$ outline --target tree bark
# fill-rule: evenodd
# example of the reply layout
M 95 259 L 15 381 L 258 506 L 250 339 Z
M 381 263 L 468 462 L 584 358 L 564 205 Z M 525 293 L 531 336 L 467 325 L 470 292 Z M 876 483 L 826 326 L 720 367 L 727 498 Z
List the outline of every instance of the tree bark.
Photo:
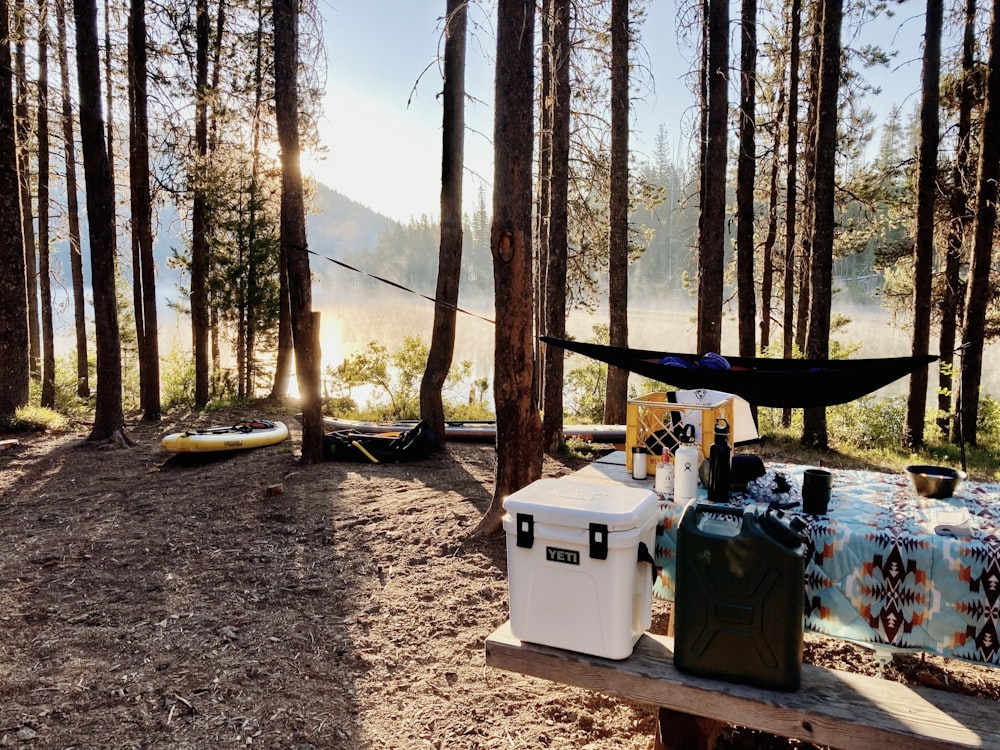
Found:
M 90 383 L 84 283 L 80 220 L 77 192 L 76 150 L 74 136 L 74 118 L 71 97 L 70 78 L 66 37 L 66 8 L 63 0 L 56 0 L 57 44 L 61 83 L 61 118 L 64 146 L 64 157 L 69 249 L 73 303 L 77 382 L 76 393 L 81 398 L 90 398 Z
M 741 97 L 736 196 L 737 200 L 737 246 L 736 251 L 737 271 L 739 355 L 752 357 L 756 355 L 756 323 L 757 313 L 755 280 L 754 223 L 755 213 L 754 198 L 756 174 L 756 86 L 757 80 L 756 63 L 757 53 L 756 26 L 757 0 L 742 0 L 741 23 Z
M 972 111 L 977 99 L 974 73 L 976 41 L 976 0 L 967 0 L 966 4 L 961 73 L 961 82 L 956 153 L 952 169 L 951 192 L 949 203 L 949 223 L 947 234 L 944 287 L 940 305 L 941 324 L 939 341 L 938 426 L 944 435 L 958 435 L 960 415 L 953 414 L 953 389 L 956 382 L 953 373 L 962 288 L 961 270 L 966 242 L 966 229 L 972 221 L 968 205 L 968 189 L 974 177 L 971 172 L 970 141 L 972 130 Z
M 814 41 L 809 54 L 806 89 L 809 93 L 804 142 L 804 184 L 800 228 L 801 244 L 797 259 L 797 272 L 799 291 L 794 329 L 794 340 L 800 351 L 805 352 L 807 347 L 807 337 L 811 304 L 811 263 L 813 234 L 815 225 L 816 135 L 819 112 L 820 74 L 822 47 L 823 4 L 818 2 L 810 7 L 811 36 Z
M 115 242 L 113 226 L 114 201 L 110 165 L 105 147 L 103 118 L 101 104 L 100 62 L 98 46 L 96 0 L 74 0 L 77 43 L 77 62 L 81 135 L 86 191 L 94 306 L 97 364 L 97 389 L 94 424 L 88 441 L 103 442 L 123 436 L 124 418 L 122 408 L 122 378 L 119 329 L 115 281 Z
M 700 227 L 698 289 L 697 348 L 699 353 L 719 352 L 721 348 L 721 327 L 723 302 L 726 193 L 727 135 L 728 130 L 729 0 L 708 0 L 708 68 L 707 72 L 708 100 L 707 142 L 703 167 L 704 173 Z
M 550 177 L 548 191 L 547 245 L 544 288 L 545 330 L 549 336 L 565 337 L 568 240 L 568 198 L 571 108 L 570 72 L 570 0 L 552 0 L 551 59 L 552 78 L 551 99 Z M 565 352 L 557 347 L 544 347 L 543 447 L 553 453 L 563 442 L 563 408 Z
M 50 190 L 50 139 L 48 105 L 48 67 L 49 45 L 47 0 L 39 0 L 38 35 L 37 132 L 38 162 L 38 215 L 39 303 L 41 322 L 42 377 L 41 382 L 40 405 L 47 408 L 55 408 L 55 353 L 50 262 L 50 221 L 49 212 Z
M 937 188 L 937 164 L 939 141 L 939 101 L 943 0 L 926 0 L 925 31 L 921 91 L 919 151 L 918 156 L 916 232 L 914 251 L 914 273 L 912 356 L 919 357 L 928 354 L 930 338 L 934 252 L 935 205 Z M 909 449 L 917 449 L 923 446 L 928 380 L 928 368 L 920 367 L 910 377 L 904 443 Z
M 20 207 L 17 201 L 7 199 L 0 202 L 0 334 L 0 416 L 12 417 L 18 408 L 27 404 L 29 397 L 28 314 L 24 250 Z M 19 181 L 14 120 L 13 77 L 10 46 L 9 11 L 7 0 L 0 0 L 0 196 L 14 196 L 18 194 Z
M 767 228 L 762 246 L 760 345 L 762 352 L 770 347 L 773 309 L 773 296 L 776 265 L 774 249 L 777 242 L 778 224 L 778 206 L 780 198 L 779 177 L 781 163 L 780 159 L 784 111 L 784 84 L 783 79 L 778 82 L 777 112 L 773 123 L 772 154 L 770 169 Z
M 536 329 L 547 335 L 546 310 L 548 304 L 547 267 L 549 260 L 549 233 L 551 204 L 550 187 L 552 176 L 552 120 L 554 108 L 552 74 L 553 39 L 552 34 L 553 0 L 541 0 L 539 7 L 540 16 L 539 95 L 538 115 L 539 125 L 536 136 L 538 141 L 538 181 L 535 217 L 535 235 L 537 243 L 534 249 L 534 261 L 535 309 Z M 549 393 L 549 385 L 546 381 L 550 354 L 545 344 L 540 344 L 539 349 L 543 362 L 542 367 L 537 369 L 534 386 L 542 403 L 543 419 L 543 446 L 549 446 L 548 433 L 551 415 L 546 412 L 552 397 Z M 560 417 L 556 429 L 561 433 L 562 418 L 561 390 L 558 408 Z
M 628 223 L 629 91 L 628 72 L 629 18 L 628 0 L 611 0 L 611 151 L 609 213 L 610 228 L 609 243 L 609 341 L 612 346 L 628 347 Z M 608 365 L 604 419 L 605 424 L 624 424 L 626 420 L 628 370 Z
M 195 139 L 196 157 L 192 176 L 192 228 L 190 304 L 192 324 L 192 341 L 195 369 L 195 408 L 205 408 L 209 399 L 210 360 L 209 352 L 208 258 L 207 217 L 208 208 L 207 187 L 208 125 L 208 67 L 209 21 L 207 0 L 196 0 L 196 76 L 195 99 Z
M 497 15 L 497 43 L 494 120 L 494 182 L 493 219 L 490 244 L 493 260 L 496 309 L 494 398 L 497 420 L 497 468 L 492 501 L 473 535 L 492 534 L 501 528 L 504 497 L 538 479 L 541 473 L 540 420 L 532 386 L 534 368 L 532 318 L 531 206 L 533 123 L 534 0 L 499 0 Z
M 966 344 L 961 379 L 961 424 L 963 437 L 970 445 L 977 446 L 977 423 L 987 311 L 990 299 L 990 273 L 993 254 L 993 238 L 997 216 L 998 182 L 1000 178 L 1000 0 L 994 0 L 992 7 L 988 74 L 978 174 L 975 229 L 965 306 L 964 325 Z
M 145 0 L 132 0 L 129 19 L 129 66 L 130 166 L 131 228 L 133 255 L 133 275 L 136 327 L 139 347 L 140 373 L 140 404 L 145 420 L 159 420 L 161 411 L 160 397 L 158 333 L 153 246 L 152 215 L 149 169 L 149 143 Z
M 798 203 L 798 150 L 799 146 L 798 121 L 799 78 L 801 26 L 801 0 L 792 0 L 790 12 L 788 108 L 787 167 L 785 187 L 785 246 L 783 275 L 783 358 L 792 358 L 794 345 L 795 297 L 795 255 L 797 239 Z M 782 413 L 782 425 L 788 427 L 791 423 L 791 409 L 784 409 Z
M 820 360 L 829 358 L 829 344 L 832 297 L 832 267 L 835 226 L 834 212 L 835 202 L 835 175 L 841 52 L 842 0 L 822 0 L 823 22 L 815 148 L 815 182 L 814 193 L 815 217 L 813 229 L 810 270 L 811 301 L 806 351 L 807 357 Z M 828 445 L 825 408 L 804 409 L 802 442 L 823 449 Z
M 441 223 L 435 310 L 431 341 L 424 373 L 420 387 L 420 414 L 437 439 L 439 447 L 444 447 L 446 440 L 442 390 L 453 361 L 463 246 L 463 220 L 464 128 L 465 68 L 467 5 L 466 0 L 448 0 L 446 5 L 442 128 Z
M 279 304 L 278 343 L 273 384 L 268 399 L 279 403 L 284 400 L 288 391 L 293 350 L 291 327 L 291 320 L 288 282 L 287 259 L 286 249 L 282 246 L 279 252 Z
M 12 37 L 16 40 L 15 55 L 16 100 L 14 106 L 15 129 L 17 148 L 17 163 L 20 187 L 19 194 L 20 203 L 24 259 L 23 265 L 26 275 L 28 327 L 29 337 L 28 347 L 31 378 L 37 381 L 40 377 L 41 354 L 40 345 L 37 254 L 34 219 L 31 203 L 31 158 L 30 137 L 31 127 L 28 103 L 28 86 L 26 68 L 26 40 L 24 26 L 25 10 L 22 0 L 14 0 Z
M 298 110 L 298 3 L 294 0 L 274 0 L 275 104 L 282 173 L 281 216 L 280 240 L 286 254 L 291 318 L 297 380 L 302 404 L 302 464 L 319 463 L 323 459 L 320 377 L 320 353 L 317 345 L 319 320 L 312 312 L 311 280 L 305 221 L 305 207 L 300 162 Z

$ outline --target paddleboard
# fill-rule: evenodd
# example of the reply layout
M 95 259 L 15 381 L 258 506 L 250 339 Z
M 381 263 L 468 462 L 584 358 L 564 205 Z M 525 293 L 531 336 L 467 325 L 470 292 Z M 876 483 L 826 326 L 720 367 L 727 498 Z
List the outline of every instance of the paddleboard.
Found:
M 287 426 L 281 422 L 272 422 L 265 420 L 250 420 L 226 427 L 215 427 L 171 433 L 162 438 L 161 443 L 164 450 L 179 453 L 197 453 L 251 449 L 280 443 L 288 437 L 289 433 Z
M 387 422 L 370 422 L 328 417 L 322 417 L 325 431 L 336 431 L 349 430 L 374 434 L 398 434 L 414 426 L 417 421 L 403 420 Z M 445 427 L 447 440 L 462 442 L 493 442 L 496 438 L 496 423 L 492 421 L 446 421 Z M 594 442 L 614 444 L 624 446 L 626 435 L 626 425 L 564 425 L 564 435 Z

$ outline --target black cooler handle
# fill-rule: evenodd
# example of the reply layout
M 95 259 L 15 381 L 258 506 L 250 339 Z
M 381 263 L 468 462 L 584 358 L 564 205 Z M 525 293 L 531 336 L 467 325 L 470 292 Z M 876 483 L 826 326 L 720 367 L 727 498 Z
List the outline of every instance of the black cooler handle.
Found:
M 652 582 L 655 583 L 659 573 L 659 568 L 656 564 L 654 558 L 650 552 L 645 542 L 640 541 L 638 545 L 638 563 L 646 562 L 650 564 L 652 569 Z

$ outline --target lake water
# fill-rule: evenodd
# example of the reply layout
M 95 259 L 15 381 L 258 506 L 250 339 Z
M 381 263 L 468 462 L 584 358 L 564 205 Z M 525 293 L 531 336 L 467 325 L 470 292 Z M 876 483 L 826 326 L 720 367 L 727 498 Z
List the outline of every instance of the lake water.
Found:
M 387 290 L 381 285 L 373 287 L 368 294 L 344 296 L 325 293 L 324 285 L 318 285 L 314 292 L 314 305 L 321 314 L 322 366 L 336 366 L 352 354 L 364 350 L 372 340 L 386 346 L 391 352 L 400 348 L 407 336 L 417 336 L 429 345 L 433 323 L 433 304 L 401 291 Z M 695 351 L 695 307 L 674 303 L 660 307 L 634 305 L 629 317 L 630 345 L 634 347 L 678 351 Z M 873 306 L 838 311 L 851 316 L 851 324 L 834 338 L 844 344 L 862 343 L 860 351 L 852 357 L 908 356 L 910 352 L 909 328 L 893 323 L 890 314 Z M 472 362 L 472 379 L 486 378 L 491 385 L 485 396 L 491 403 L 493 379 L 494 327 L 492 323 L 460 313 L 457 319 L 457 337 L 454 358 L 456 363 L 466 360 Z M 172 349 L 190 349 L 190 321 L 185 317 L 178 322 L 172 310 L 160 314 L 160 350 L 165 357 Z M 983 391 L 1000 400 L 1000 344 L 992 344 L 984 353 Z M 591 340 L 593 325 L 607 322 L 607 312 L 602 310 L 594 314 L 577 311 L 570 313 L 567 327 L 570 334 L 580 340 Z M 735 320 L 727 319 L 724 324 L 723 355 L 737 352 Z M 908 380 L 904 378 L 877 392 L 876 397 L 906 393 Z M 73 345 L 68 324 L 60 331 L 59 354 L 68 353 Z M 470 311 L 489 319 L 494 317 L 493 307 L 462 302 Z M 930 369 L 929 403 L 936 403 L 937 367 Z M 368 395 L 360 389 L 352 395 L 363 405 Z
M 315 299 L 322 316 L 321 340 L 323 365 L 336 365 L 352 353 L 365 348 L 370 341 L 377 341 L 392 351 L 400 347 L 406 336 L 418 336 L 429 344 L 433 322 L 433 305 L 429 302 L 411 299 L 408 294 L 382 293 L 378 297 L 380 304 L 361 303 L 356 300 L 339 305 Z M 657 309 L 634 306 L 629 315 L 630 345 L 634 347 L 680 351 L 695 351 L 695 307 L 672 304 Z M 862 347 L 853 357 L 909 356 L 910 352 L 909 328 L 894 323 L 889 313 L 873 306 L 848 310 L 836 310 L 851 316 L 852 322 L 836 339 L 845 345 L 861 343 Z M 492 366 L 494 350 L 494 329 L 491 323 L 459 313 L 457 323 L 457 335 L 454 362 L 467 360 L 473 363 L 473 378 L 489 378 L 492 391 Z M 983 391 L 1000 399 L 1000 345 L 994 344 L 984 352 Z M 576 311 L 570 314 L 567 329 L 573 337 L 583 340 L 591 339 L 593 325 L 607 321 L 606 311 L 590 314 Z M 736 321 L 727 319 L 724 324 L 723 354 L 736 354 Z M 905 378 L 875 393 L 876 397 L 906 393 L 909 380 Z M 937 368 L 932 366 L 930 373 L 930 400 L 936 402 Z M 488 318 L 493 318 L 493 307 L 468 306 L 471 311 Z M 935 350 L 936 342 L 932 342 L 931 351 Z

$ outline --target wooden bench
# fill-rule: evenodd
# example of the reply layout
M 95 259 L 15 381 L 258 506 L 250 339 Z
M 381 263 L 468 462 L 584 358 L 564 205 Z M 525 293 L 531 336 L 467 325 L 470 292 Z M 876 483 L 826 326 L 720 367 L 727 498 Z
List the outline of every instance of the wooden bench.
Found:
M 1000 704 L 992 701 L 804 664 L 799 691 L 783 692 L 692 676 L 673 667 L 673 639 L 647 633 L 640 638 L 631 657 L 620 662 L 518 641 L 512 636 L 507 622 L 485 640 L 486 663 L 493 667 L 618 696 L 662 707 L 656 747 L 710 747 L 718 730 L 727 722 L 774 734 L 847 750 L 934 748 L 951 747 L 1000 748 Z

